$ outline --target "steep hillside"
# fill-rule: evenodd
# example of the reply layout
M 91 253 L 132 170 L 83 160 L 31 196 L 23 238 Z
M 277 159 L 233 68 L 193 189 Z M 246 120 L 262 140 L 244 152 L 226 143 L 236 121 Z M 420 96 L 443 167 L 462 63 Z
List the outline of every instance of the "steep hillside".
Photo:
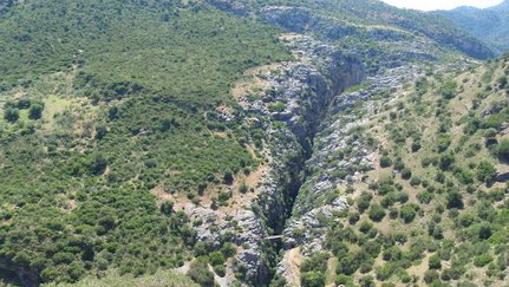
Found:
M 0 264 L 2 278 L 19 282 L 25 286 L 35 286 L 40 282 L 77 280 L 87 273 L 103 272 L 107 268 L 118 268 L 121 273 L 143 274 L 161 267 L 178 267 L 184 263 L 195 234 L 184 213 L 174 213 L 169 202 L 161 203 L 149 192 L 157 186 L 168 193 L 183 193 L 191 199 L 210 185 L 240 171 L 256 167 L 257 163 L 245 146 L 250 134 L 236 121 L 223 121 L 217 108 L 232 103 L 228 87 L 250 67 L 289 58 L 284 47 L 276 42 L 275 30 L 251 21 L 242 20 L 199 4 L 186 6 L 173 1 L 24 1 L 9 7 L 0 18 L 0 69 L 1 73 L 0 170 L 1 193 Z
M 307 31 L 316 33 L 329 40 L 336 41 L 352 49 L 364 49 L 380 47 L 386 50 L 399 50 L 400 61 L 406 58 L 415 58 L 443 55 L 449 48 L 458 51 L 475 58 L 485 59 L 493 56 L 493 52 L 485 45 L 478 40 L 452 25 L 445 19 L 439 16 L 408 10 L 398 9 L 377 0 L 342 0 L 308 1 L 266 0 L 252 1 L 208 0 L 218 7 L 241 15 L 256 14 L 267 21 L 278 25 L 292 32 L 302 33 Z M 373 50 L 367 58 L 380 61 L 387 55 L 377 55 Z
M 457 25 L 483 41 L 499 53 L 505 52 L 509 50 L 509 1 L 506 1 L 496 6 L 490 8 L 482 9 L 471 7 L 462 7 L 449 11 L 439 11 L 434 14 L 441 15 L 449 19 Z
M 398 83 L 408 83 L 394 86 L 390 95 L 386 86 L 381 88 L 382 79 L 374 79 L 371 85 L 343 94 L 342 101 L 330 107 L 337 110 L 324 123 L 322 131 L 316 137 L 315 151 L 307 164 L 307 176 L 297 198 L 292 217 L 284 233 L 285 255 L 279 269 L 280 278 L 291 286 L 322 286 L 335 283 L 347 286 L 432 286 L 505 286 L 509 264 L 507 247 L 508 225 L 508 209 L 507 186 L 509 169 L 507 154 L 509 143 L 507 136 L 507 123 L 509 59 L 505 58 L 486 65 L 471 67 L 463 72 L 415 73 L 416 82 L 399 79 Z

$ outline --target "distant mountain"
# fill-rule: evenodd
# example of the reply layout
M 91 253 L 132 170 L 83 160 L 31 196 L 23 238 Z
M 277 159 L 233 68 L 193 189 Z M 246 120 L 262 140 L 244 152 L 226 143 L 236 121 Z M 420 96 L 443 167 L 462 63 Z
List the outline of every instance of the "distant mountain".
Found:
M 299 33 L 307 31 L 316 33 L 330 40 L 339 40 L 344 43 L 348 39 L 353 37 L 359 40 L 359 34 L 365 43 L 373 41 L 379 43 L 388 41 L 392 42 L 410 38 L 410 42 L 403 45 L 407 48 L 418 42 L 419 51 L 434 49 L 429 45 L 446 49 L 459 51 L 471 57 L 485 59 L 494 56 L 493 51 L 482 42 L 463 30 L 451 24 L 443 17 L 439 15 L 404 9 L 399 9 L 377 0 L 322 0 L 318 1 L 288 0 L 259 0 L 255 1 L 243 0 L 207 0 L 213 5 L 219 8 L 239 15 L 256 14 L 262 18 L 287 30 Z
M 483 41 L 499 53 L 509 50 L 509 0 L 507 0 L 496 6 L 484 9 L 463 6 L 449 11 L 438 11 L 433 13 L 443 16 L 449 19 L 457 25 Z

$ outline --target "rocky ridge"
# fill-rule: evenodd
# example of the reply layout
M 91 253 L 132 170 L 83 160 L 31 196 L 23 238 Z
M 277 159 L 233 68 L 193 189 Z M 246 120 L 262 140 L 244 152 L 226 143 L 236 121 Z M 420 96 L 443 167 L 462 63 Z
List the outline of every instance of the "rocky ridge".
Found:
M 341 1 L 319 1 L 306 3 L 300 2 L 282 5 L 277 1 L 251 1 L 209 0 L 208 3 L 217 8 L 238 15 L 256 17 L 290 32 L 303 33 L 313 33 L 327 41 L 339 41 L 353 45 L 357 51 L 361 47 L 367 52 L 372 49 L 368 46 L 362 47 L 362 43 L 368 43 L 386 48 L 380 50 L 390 50 L 385 56 L 398 52 L 398 58 L 392 59 L 398 62 L 425 57 L 444 56 L 448 54 L 445 47 L 462 52 L 471 57 L 482 59 L 493 57 L 494 53 L 484 44 L 461 30 L 455 28 L 445 19 L 435 15 L 410 11 L 403 11 L 380 2 L 360 0 L 356 1 L 345 0 Z M 387 61 L 382 57 L 377 57 L 382 61 Z

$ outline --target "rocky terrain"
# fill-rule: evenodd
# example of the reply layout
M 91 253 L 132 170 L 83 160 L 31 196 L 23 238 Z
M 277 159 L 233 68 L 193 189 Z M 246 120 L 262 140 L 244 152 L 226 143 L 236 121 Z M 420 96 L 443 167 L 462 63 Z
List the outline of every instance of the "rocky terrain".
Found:
M 307 8 L 284 6 L 265 6 L 255 12 L 241 2 L 211 1 L 216 7 L 241 16 L 255 14 L 271 24 L 281 27 L 291 33 L 280 36 L 298 60 L 255 69 L 249 73 L 247 83 L 243 81 L 233 92 L 242 108 L 240 116 L 247 125 L 255 125 L 266 131 L 262 155 L 266 160 L 263 173 L 254 184 L 253 194 L 233 200 L 234 204 L 225 209 L 212 210 L 206 207 L 188 206 L 186 210 L 191 219 L 201 223 L 197 228 L 199 240 L 214 246 L 220 246 L 221 238 L 234 233 L 234 240 L 240 247 L 225 279 L 216 278 L 224 287 L 238 280 L 252 286 L 264 286 L 280 278 L 290 286 L 300 286 L 299 268 L 291 258 L 307 257 L 323 251 L 329 225 L 351 206 L 344 190 L 363 184 L 367 185 L 365 172 L 376 169 L 379 160 L 374 139 L 362 133 L 362 126 L 381 109 L 383 103 L 390 102 L 392 93 L 401 93 L 404 86 L 424 76 L 429 69 L 441 70 L 438 60 L 444 56 L 430 40 L 422 37 L 415 43 L 414 38 L 404 31 L 376 27 L 364 29 L 326 17 L 318 17 Z M 335 47 L 329 43 L 350 37 L 369 38 L 382 41 L 387 49 L 361 49 L 353 52 L 354 46 Z M 361 60 L 377 55 L 384 59 L 375 65 Z M 469 62 L 455 61 L 454 68 L 461 69 Z M 317 32 L 320 37 L 310 35 Z M 232 193 L 238 185 L 231 188 Z
M 244 90 L 237 95 L 243 111 L 239 116 L 244 120 L 246 125 L 257 125 L 266 132 L 264 157 L 268 160 L 261 168 L 265 171 L 252 183 L 254 195 L 231 199 L 236 203 L 225 208 L 210 209 L 210 206 L 198 207 L 191 203 L 183 207 L 190 219 L 202 224 L 196 227 L 198 241 L 207 243 L 213 247 L 220 246 L 220 240 L 229 235 L 234 237 L 233 241 L 240 246 L 229 276 L 223 281 L 226 287 L 234 280 L 233 272 L 242 274 L 241 280 L 253 286 L 263 286 L 268 284 L 273 276 L 272 269 L 277 259 L 277 236 L 284 230 L 286 218 L 290 215 L 293 203 L 301 185 L 304 162 L 311 154 L 314 137 L 333 97 L 344 90 L 361 82 L 365 77 L 364 66 L 355 55 L 345 54 L 342 51 L 308 36 L 288 34 L 281 37 L 299 58 L 299 61 L 285 63 L 258 71 L 254 76 L 264 83 L 267 90 L 256 96 L 248 94 L 249 90 Z M 182 203 L 179 199 L 176 207 L 177 211 Z M 238 192 L 233 185 L 231 192 Z

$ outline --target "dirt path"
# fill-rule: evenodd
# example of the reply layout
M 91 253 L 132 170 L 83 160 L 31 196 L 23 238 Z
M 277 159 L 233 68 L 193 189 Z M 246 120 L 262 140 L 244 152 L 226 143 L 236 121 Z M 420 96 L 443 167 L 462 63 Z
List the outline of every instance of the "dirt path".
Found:
M 282 264 L 287 267 L 283 275 L 287 282 L 288 286 L 297 287 L 301 287 L 300 280 L 300 268 L 302 261 L 302 255 L 300 251 L 300 246 L 289 250 L 286 252 L 282 260 Z

